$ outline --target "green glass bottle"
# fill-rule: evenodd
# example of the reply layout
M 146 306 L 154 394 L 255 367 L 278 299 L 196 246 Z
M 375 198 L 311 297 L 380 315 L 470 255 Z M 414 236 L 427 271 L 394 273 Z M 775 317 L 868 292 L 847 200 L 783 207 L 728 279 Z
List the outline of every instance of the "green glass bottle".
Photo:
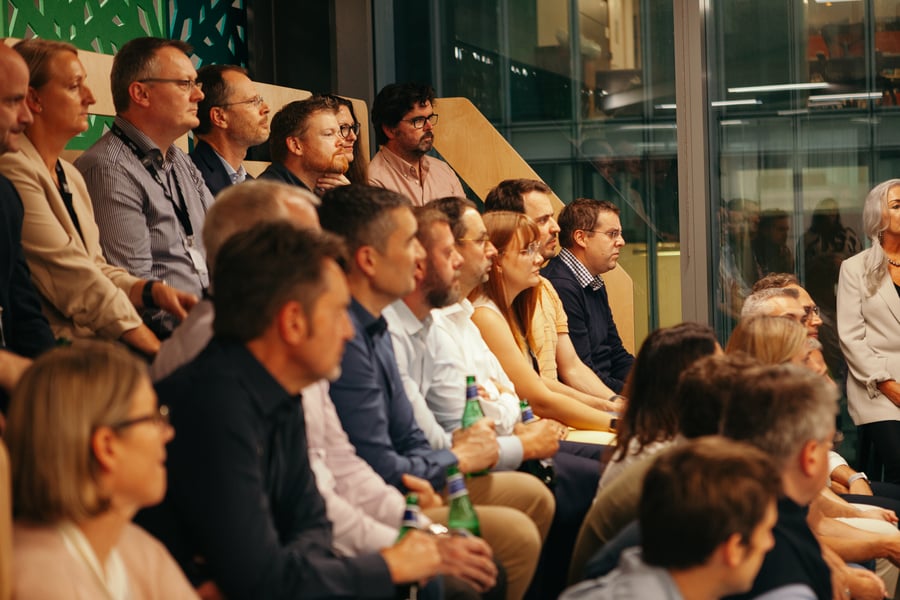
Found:
M 475 376 L 471 375 L 466 377 L 466 400 L 461 424 L 463 429 L 467 428 L 485 416 L 481 407 Z M 489 471 L 489 468 L 484 470 L 469 474 L 470 477 L 486 475 Z
M 448 495 L 450 500 L 448 523 L 449 529 L 453 532 L 465 532 L 480 537 L 480 527 L 478 518 L 468 493 L 463 476 L 455 465 L 448 467 L 447 474 Z
M 551 490 L 555 484 L 555 470 L 552 458 L 534 459 L 524 461 L 519 470 L 530 473 L 545 483 Z M 526 425 L 538 420 L 526 399 L 520 399 L 521 422 Z
M 418 494 L 411 492 L 406 495 L 406 504 L 401 525 L 396 540 L 398 543 L 409 531 L 421 529 L 421 522 L 420 518 L 421 510 L 419 504 Z M 408 584 L 401 587 L 397 597 L 409 600 L 418 600 L 418 584 Z
M 466 400 L 462 420 L 462 427 L 467 428 L 485 416 L 484 415 L 480 403 L 475 376 L 470 375 L 466 377 Z
M 410 492 L 406 497 L 406 504 L 401 525 L 397 537 L 397 541 L 401 540 L 410 530 L 415 530 L 420 529 L 420 515 L 421 511 L 419 505 L 419 500 L 416 493 Z

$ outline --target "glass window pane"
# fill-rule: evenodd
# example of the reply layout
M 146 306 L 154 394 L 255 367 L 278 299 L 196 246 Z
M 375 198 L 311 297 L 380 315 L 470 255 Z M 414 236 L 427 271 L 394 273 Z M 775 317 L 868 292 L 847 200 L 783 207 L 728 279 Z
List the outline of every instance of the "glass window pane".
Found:
M 395 39 L 399 81 L 407 77 L 403 65 L 411 62 L 408 54 L 431 44 L 434 82 L 441 96 L 467 96 L 566 203 L 581 196 L 609 200 L 619 206 L 627 243 L 620 262 L 634 280 L 636 339 L 638 344 L 651 329 L 681 321 L 677 175 L 674 90 L 673 13 L 671 0 L 439 0 L 433 3 L 432 30 L 440 33 L 435 39 L 426 28 L 405 28 Z M 414 0 L 395 0 L 395 13 L 416 9 Z M 659 299 L 664 288 L 665 302 Z

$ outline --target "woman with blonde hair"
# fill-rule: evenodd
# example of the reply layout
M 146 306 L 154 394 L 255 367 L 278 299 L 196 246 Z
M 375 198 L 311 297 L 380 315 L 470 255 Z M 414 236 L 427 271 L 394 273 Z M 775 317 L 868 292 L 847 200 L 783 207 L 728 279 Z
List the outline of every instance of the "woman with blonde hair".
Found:
M 164 546 L 130 521 L 140 508 L 161 502 L 166 492 L 165 445 L 174 437 L 165 407 L 159 407 L 143 365 L 123 348 L 100 342 L 81 342 L 75 346 L 55 349 L 37 359 L 15 389 L 9 409 L 6 439 L 9 449 L 12 476 L 14 528 L 13 541 L 13 597 L 34 600 L 57 598 L 162 599 L 198 597 Z
M 161 342 L 142 320 L 139 309 L 162 308 L 181 320 L 197 299 L 160 281 L 142 279 L 108 263 L 102 252 L 90 197 L 79 170 L 61 157 L 68 141 L 88 129 L 88 112 L 95 99 L 86 81 L 87 74 L 78 57 L 77 49 L 69 43 L 34 38 L 17 43 L 14 48 L 24 59 L 29 69 L 29 86 L 26 101 L 34 119 L 26 128 L 20 151 L 0 155 L 0 172 L 12 181 L 20 196 L 25 210 L 22 231 L 22 244 L 35 286 L 40 294 L 44 311 L 56 336 L 71 339 L 90 337 L 120 340 L 148 357 L 155 355 Z
M 540 282 L 540 268 L 544 260 L 540 251 L 539 230 L 535 222 L 524 214 L 507 211 L 491 211 L 483 216 L 490 241 L 499 252 L 491 267 L 488 280 L 469 295 L 475 309 L 472 318 L 490 349 L 497 357 L 503 369 L 513 383 L 518 396 L 528 400 L 537 416 L 554 419 L 573 428 L 596 430 L 609 430 L 612 418 L 610 414 L 588 406 L 570 396 L 551 390 L 540 376 L 537 368 L 533 337 L 530 329 L 538 295 L 537 287 Z
M 725 350 L 729 354 L 741 351 L 765 364 L 775 364 L 792 363 L 801 366 L 808 366 L 806 361 L 813 349 L 809 342 L 806 328 L 798 322 L 787 317 L 758 316 L 742 320 L 732 333 Z
M 884 466 L 884 481 L 900 484 L 900 179 L 891 179 L 875 186 L 866 197 L 863 209 L 863 230 L 872 247 L 844 261 L 841 265 L 837 293 L 837 325 L 841 347 L 848 366 L 847 393 L 849 414 L 860 430 L 861 436 L 871 441 Z

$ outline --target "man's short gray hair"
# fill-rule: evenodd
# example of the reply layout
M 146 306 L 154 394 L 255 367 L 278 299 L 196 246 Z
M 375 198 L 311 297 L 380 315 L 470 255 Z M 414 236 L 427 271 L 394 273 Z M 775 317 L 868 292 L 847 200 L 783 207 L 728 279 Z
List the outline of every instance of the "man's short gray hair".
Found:
M 726 408 L 723 423 L 723 435 L 732 439 L 749 442 L 769 454 L 782 471 L 809 440 L 823 442 L 834 429 L 838 406 L 838 390 L 830 381 L 806 368 L 793 365 L 768 365 L 748 369 L 741 374 L 735 384 L 734 400 Z
M 745 300 L 740 315 L 741 320 L 756 316 L 772 316 L 772 310 L 770 305 L 770 301 L 775 298 L 788 297 L 799 300 L 799 291 L 793 288 L 766 288 L 750 294 Z

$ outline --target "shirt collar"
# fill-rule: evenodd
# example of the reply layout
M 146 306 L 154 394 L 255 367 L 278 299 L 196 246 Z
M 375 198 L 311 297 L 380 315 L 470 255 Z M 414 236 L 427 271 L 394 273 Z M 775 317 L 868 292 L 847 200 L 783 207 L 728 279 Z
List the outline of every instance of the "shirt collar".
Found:
M 210 145 L 210 147 L 220 161 L 233 184 L 241 183 L 246 179 L 247 173 L 243 164 L 240 165 L 238 170 L 234 169 L 227 160 L 223 157 Z
M 167 148 L 165 154 L 158 147 L 151 139 L 138 128 L 124 117 L 117 115 L 114 122 L 152 161 L 155 167 L 160 170 L 168 168 L 171 164 L 177 151 L 174 145 Z
M 222 338 L 214 337 L 210 345 L 215 345 L 226 358 L 235 373 L 241 373 L 243 378 L 250 380 L 256 402 L 259 404 L 264 414 L 272 414 L 284 406 L 289 405 L 299 400 L 299 395 L 291 395 L 256 358 L 245 345 L 239 342 Z
M 409 163 L 392 151 L 386 146 L 382 146 L 381 150 L 384 154 L 383 159 L 391 166 L 402 175 L 407 178 L 418 179 L 420 170 L 424 179 L 429 169 L 429 167 L 424 155 L 416 164 Z
M 266 171 L 272 171 L 281 175 L 283 179 L 294 185 L 301 187 L 308 191 L 313 191 L 300 179 L 282 163 L 273 162 L 267 167 Z
M 596 291 L 604 287 L 605 283 L 600 275 L 593 276 L 578 258 L 567 249 L 563 248 L 558 255 L 561 261 L 571 270 L 579 284 L 584 288 L 590 286 L 592 290 Z
M 401 329 L 410 337 L 419 335 L 426 333 L 432 322 L 431 313 L 424 319 L 420 321 L 401 298 L 390 305 L 389 307 L 397 317 L 395 324 L 397 329 Z
M 374 338 L 384 333 L 387 328 L 387 323 L 383 316 L 376 317 L 373 315 L 354 298 L 352 298 L 349 310 L 361 327 L 369 337 Z
M 444 316 L 454 321 L 466 320 L 471 318 L 472 314 L 474 314 L 474 308 L 471 302 L 466 297 L 459 302 L 440 309 L 434 309 L 434 312 L 439 312 Z

